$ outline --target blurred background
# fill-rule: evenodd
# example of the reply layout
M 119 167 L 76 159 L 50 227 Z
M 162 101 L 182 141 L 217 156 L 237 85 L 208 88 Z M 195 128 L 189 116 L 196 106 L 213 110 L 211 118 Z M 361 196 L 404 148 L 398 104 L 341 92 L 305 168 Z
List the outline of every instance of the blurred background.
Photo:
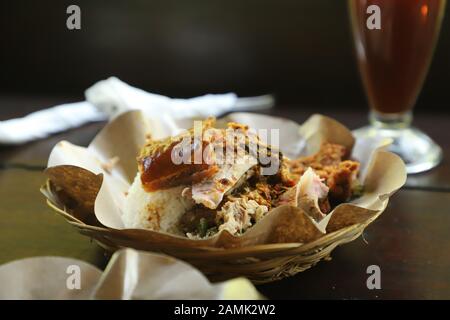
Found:
M 81 100 L 85 89 L 97 81 L 113 75 L 128 83 L 149 91 L 175 97 L 189 97 L 208 93 L 235 92 L 242 96 L 273 93 L 277 96 L 278 108 L 368 108 L 355 62 L 346 4 L 345 0 L 248 0 L 244 1 L 212 0 L 183 1 L 179 0 L 146 0 L 124 1 L 103 0 L 61 1 L 16 1 L 1 1 L 0 8 L 1 59 L 0 92 L 3 104 L 16 97 L 33 97 L 34 104 L 41 97 L 58 97 L 58 102 Z M 448 6 L 432 65 L 415 110 L 446 110 L 450 75 L 450 6 Z M 66 28 L 66 9 L 71 3 L 81 7 L 81 30 L 71 31 Z M 46 106 L 23 103 L 23 111 Z

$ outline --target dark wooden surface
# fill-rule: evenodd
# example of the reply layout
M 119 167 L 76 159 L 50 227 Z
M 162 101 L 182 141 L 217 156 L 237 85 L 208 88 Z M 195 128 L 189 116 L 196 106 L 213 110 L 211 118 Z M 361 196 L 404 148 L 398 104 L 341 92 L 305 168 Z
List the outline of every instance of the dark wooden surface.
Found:
M 394 196 L 384 214 L 366 230 L 363 237 L 336 249 L 333 253 L 331 261 L 320 263 L 313 268 L 288 279 L 257 287 L 268 298 L 307 299 L 321 298 L 330 299 L 420 299 L 450 299 L 450 144 L 447 124 L 450 118 L 447 114 L 417 114 L 415 124 L 430 134 L 445 150 L 445 161 L 437 168 L 427 173 L 408 177 L 407 185 Z M 75 257 L 102 267 L 107 263 L 102 250 L 87 238 L 77 233 L 61 218 L 47 208 L 38 188 L 45 181 L 41 171 L 45 167 L 49 152 L 57 141 L 64 139 L 80 145 L 87 145 L 104 123 L 94 123 L 18 147 L 0 147 L 0 264 L 28 256 L 54 255 Z M 0 98 L 0 120 L 20 115 L 29 110 L 17 106 L 42 106 L 65 102 L 57 99 L 26 100 L 17 98 Z M 353 128 L 363 125 L 366 121 L 365 108 L 352 111 L 328 110 L 322 111 Z M 276 107 L 270 113 L 302 122 L 310 113 L 319 111 L 305 106 Z M 366 286 L 367 275 L 366 270 L 369 265 L 378 265 L 381 269 L 381 290 L 368 290 Z

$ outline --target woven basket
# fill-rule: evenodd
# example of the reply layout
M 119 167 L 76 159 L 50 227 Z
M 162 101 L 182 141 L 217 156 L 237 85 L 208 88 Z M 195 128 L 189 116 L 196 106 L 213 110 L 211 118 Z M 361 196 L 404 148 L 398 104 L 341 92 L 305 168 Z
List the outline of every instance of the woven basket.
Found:
M 198 268 L 212 281 L 219 281 L 240 276 L 246 277 L 256 284 L 272 282 L 301 272 L 313 266 L 321 260 L 329 260 L 332 250 L 338 246 L 349 242 L 359 237 L 365 228 L 380 215 L 388 203 L 388 198 L 384 203 L 383 209 L 371 218 L 363 223 L 352 225 L 326 235 L 312 242 L 304 244 L 300 243 L 291 243 L 269 244 L 238 248 L 226 249 L 207 247 L 194 248 L 162 246 L 160 244 L 136 242 L 125 235 L 118 230 L 95 226 L 86 224 L 73 216 L 64 209 L 47 198 L 47 204 L 54 210 L 61 215 L 82 234 L 90 237 L 98 242 L 100 246 L 111 253 L 123 247 L 133 248 L 139 250 L 165 253 L 188 262 Z M 51 194 L 51 189 L 48 183 L 43 186 L 44 193 Z

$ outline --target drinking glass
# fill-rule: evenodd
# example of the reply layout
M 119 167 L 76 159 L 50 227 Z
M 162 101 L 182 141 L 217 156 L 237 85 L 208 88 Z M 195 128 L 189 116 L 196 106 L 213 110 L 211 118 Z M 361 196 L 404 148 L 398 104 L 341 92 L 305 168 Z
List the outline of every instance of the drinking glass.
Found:
M 370 108 L 369 125 L 365 127 L 355 130 L 355 136 L 360 137 L 391 138 L 393 142 L 389 149 L 402 157 L 406 164 L 408 173 L 414 173 L 426 171 L 438 165 L 442 158 L 442 150 L 432 139 L 420 130 L 411 126 L 412 120 L 412 110 L 427 74 L 439 32 L 447 0 L 348 0 L 348 5 L 358 65 Z M 379 29 L 373 28 L 375 20 L 367 21 L 375 13 L 373 4 L 379 8 Z

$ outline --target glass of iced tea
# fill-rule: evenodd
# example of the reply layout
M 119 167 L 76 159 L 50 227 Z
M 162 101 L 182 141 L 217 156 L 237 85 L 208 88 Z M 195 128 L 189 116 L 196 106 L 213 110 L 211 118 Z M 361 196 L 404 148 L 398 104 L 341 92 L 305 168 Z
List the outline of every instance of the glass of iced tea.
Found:
M 369 126 L 355 130 L 355 135 L 360 137 L 391 138 L 393 142 L 389 149 L 401 156 L 407 166 L 408 173 L 414 173 L 426 171 L 439 164 L 442 158 L 442 150 L 433 140 L 420 130 L 411 126 L 412 118 L 412 110 L 425 79 L 432 57 L 444 13 L 446 0 L 348 0 L 348 4 L 358 64 L 360 72 L 370 107 Z

